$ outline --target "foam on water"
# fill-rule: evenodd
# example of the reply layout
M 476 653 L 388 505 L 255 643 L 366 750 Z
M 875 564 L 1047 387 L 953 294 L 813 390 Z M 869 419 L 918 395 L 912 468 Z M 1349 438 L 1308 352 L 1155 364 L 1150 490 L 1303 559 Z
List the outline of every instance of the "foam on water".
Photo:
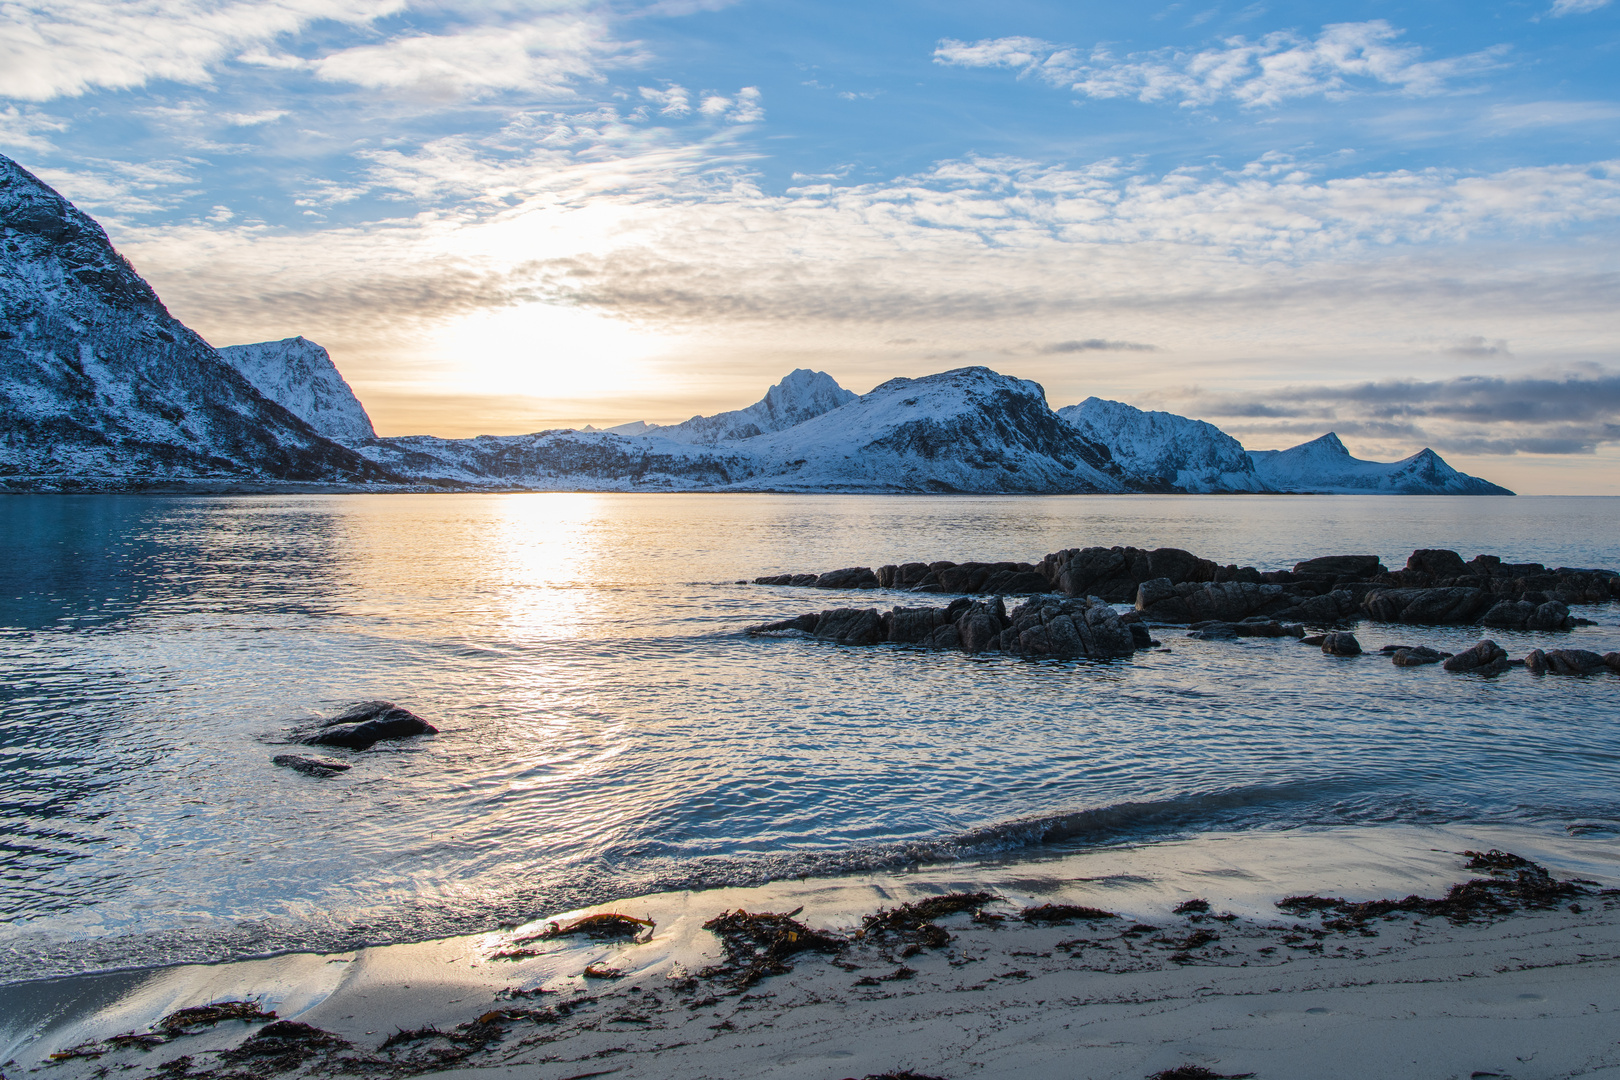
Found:
M 1290 641 L 1199 642 L 1163 632 L 1169 650 L 1115 663 L 1049 663 L 741 636 L 741 626 L 851 602 L 850 596 L 735 584 L 759 574 L 918 559 L 1023 558 L 1090 543 L 1182 546 L 1208 557 L 1271 568 L 1323 553 L 1371 552 L 1398 566 L 1413 547 L 1448 547 L 1558 565 L 1620 566 L 1620 500 L 1169 497 L 1016 499 L 728 496 L 524 495 L 242 498 L 8 497 L 0 537 L 11 556 L 0 583 L 0 978 L 442 936 L 626 895 L 1233 829 L 1451 822 L 1604 832 L 1620 824 L 1614 679 L 1475 678 L 1394 666 L 1376 655 L 1344 662 Z M 430 718 L 443 734 L 348 756 L 352 771 L 324 782 L 269 765 L 291 720 L 367 697 L 392 697 Z M 1362 644 L 1425 643 L 1456 651 L 1478 631 L 1363 626 Z M 1620 648 L 1620 614 L 1613 605 L 1581 611 L 1599 622 L 1559 641 L 1602 651 Z M 1547 635 L 1495 633 L 1515 656 L 1548 641 Z M 863 592 L 862 605 L 901 599 Z

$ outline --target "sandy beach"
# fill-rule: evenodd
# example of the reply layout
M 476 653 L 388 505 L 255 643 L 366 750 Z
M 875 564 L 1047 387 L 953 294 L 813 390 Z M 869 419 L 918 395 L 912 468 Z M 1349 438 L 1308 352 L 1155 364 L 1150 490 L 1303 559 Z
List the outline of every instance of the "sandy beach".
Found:
M 539 1080 L 598 1077 L 837 1079 L 868 1076 L 1140 1078 L 1162 1073 L 1280 1078 L 1620 1076 L 1620 894 L 1620 843 L 1511 829 L 1390 827 L 1225 835 L 1014 862 L 924 867 L 908 874 L 784 882 L 760 888 L 649 895 L 480 935 L 354 951 L 105 974 L 0 988 L 6 1077 L 194 1076 L 500 1074 Z M 1454 883 L 1491 881 L 1503 906 L 1457 911 L 1279 908 L 1278 901 L 1300 894 L 1352 901 L 1444 896 Z M 736 912 L 789 914 L 807 938 L 773 952 L 730 953 L 704 923 Z M 653 923 L 624 925 L 641 940 L 547 935 L 548 928 L 606 912 Z M 241 1001 L 254 1018 L 163 1025 L 180 1009 Z M 1550 878 L 1510 865 L 1470 870 L 1463 850 L 1511 851 L 1550 870 Z M 989 894 L 930 920 L 871 916 L 963 894 Z M 1526 905 L 1512 899 L 1516 872 L 1575 884 Z

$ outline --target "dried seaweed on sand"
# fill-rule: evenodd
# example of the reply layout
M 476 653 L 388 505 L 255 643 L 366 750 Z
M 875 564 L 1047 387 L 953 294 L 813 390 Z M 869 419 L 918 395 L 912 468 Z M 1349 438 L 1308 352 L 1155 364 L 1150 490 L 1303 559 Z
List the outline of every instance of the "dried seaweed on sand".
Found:
M 1117 914 L 1093 907 L 1078 905 L 1049 903 L 1027 908 L 1022 913 L 1022 918 L 1027 922 L 1065 923 L 1080 920 L 1086 921 L 1119 919 Z
M 1331 929 L 1355 929 L 1372 920 L 1403 913 L 1446 918 L 1455 924 L 1512 913 L 1517 910 L 1546 909 L 1588 893 L 1582 882 L 1554 880 L 1546 868 L 1515 855 L 1494 849 L 1486 853 L 1464 852 L 1470 859 L 1468 868 L 1490 870 L 1492 878 L 1478 878 L 1453 885 L 1442 898 L 1428 898 L 1412 895 L 1400 900 L 1386 899 L 1358 902 L 1313 895 L 1290 896 L 1275 905 L 1286 913 L 1300 917 L 1319 912 L 1332 914 L 1338 918 L 1323 925 Z
M 995 898 L 992 894 L 980 892 L 946 894 L 907 904 L 891 910 L 883 910 L 863 917 L 863 927 L 859 936 L 876 938 L 895 937 L 911 945 L 930 948 L 944 947 L 950 940 L 950 935 L 933 921 L 960 912 L 978 912 Z
M 705 977 L 728 977 L 738 989 L 749 987 L 764 977 L 788 972 L 792 969 L 786 958 L 806 950 L 836 955 L 846 947 L 847 941 L 840 936 L 813 929 L 793 919 L 801 909 L 783 914 L 765 912 L 751 913 L 741 909 L 718 916 L 703 924 L 703 928 L 715 933 L 721 940 L 726 956 L 726 963 L 709 968 L 700 973 Z

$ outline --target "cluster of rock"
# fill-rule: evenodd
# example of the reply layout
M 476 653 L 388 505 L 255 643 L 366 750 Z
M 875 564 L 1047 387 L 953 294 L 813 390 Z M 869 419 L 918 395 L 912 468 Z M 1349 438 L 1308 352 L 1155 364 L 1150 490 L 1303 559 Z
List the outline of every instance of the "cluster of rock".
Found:
M 1009 613 L 1000 596 L 984 602 L 961 598 L 944 607 L 896 607 L 890 610 L 844 608 L 812 613 L 747 629 L 753 635 L 799 634 L 847 645 L 872 645 L 888 642 L 975 653 L 1000 652 L 1012 655 L 1061 659 L 1110 659 L 1130 656 L 1136 650 L 1154 645 L 1136 613 L 1121 614 L 1100 598 L 1037 596 L 1025 600 Z
M 342 748 L 359 751 L 367 750 L 378 742 L 399 740 L 425 734 L 438 734 L 438 729 L 410 710 L 389 701 L 371 700 L 354 704 L 332 717 L 319 721 L 314 730 L 294 735 L 292 741 L 304 745 Z M 297 754 L 281 754 L 271 758 L 274 765 L 312 776 L 325 777 L 349 770 L 351 766 L 343 762 Z
M 1475 624 L 1514 630 L 1566 630 L 1578 624 L 1567 605 L 1620 599 L 1620 577 L 1614 571 L 1547 567 L 1537 563 L 1511 564 L 1486 554 L 1466 563 L 1457 552 L 1441 549 L 1416 550 L 1401 570 L 1389 571 L 1375 555 L 1328 556 L 1299 562 L 1292 570 L 1261 571 L 1253 567 L 1223 566 L 1175 547 L 1149 550 L 1118 546 L 1067 549 L 1047 555 L 1040 563 L 917 562 L 872 568 L 852 567 L 821 574 L 787 574 L 755 578 L 756 584 L 842 589 L 887 589 L 972 595 L 1025 595 L 1049 593 L 1134 604 L 1146 619 L 1156 623 L 1190 624 L 1258 619 L 1331 626 L 1355 619 L 1424 625 Z

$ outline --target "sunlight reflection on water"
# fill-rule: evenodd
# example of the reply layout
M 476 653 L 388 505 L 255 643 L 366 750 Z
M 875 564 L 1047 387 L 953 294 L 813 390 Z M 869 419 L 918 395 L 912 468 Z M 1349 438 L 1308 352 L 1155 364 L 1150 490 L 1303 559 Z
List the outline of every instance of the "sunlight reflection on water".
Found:
M 1376 657 L 1341 663 L 1289 642 L 1196 642 L 1165 632 L 1171 650 L 1113 664 L 1060 664 L 738 637 L 747 624 L 850 602 L 850 596 L 735 584 L 762 573 L 932 558 L 1032 558 L 1093 542 L 1181 546 L 1216 559 L 1273 567 L 1327 552 L 1374 552 L 1397 566 L 1414 546 L 1441 546 L 1559 564 L 1620 566 L 1620 500 L 1163 497 L 1012 499 L 557 494 L 236 498 L 8 497 L 0 537 L 14 557 L 0 572 L 0 944 L 15 948 L 0 975 L 22 971 L 428 936 L 638 891 L 948 856 L 970 844 L 1084 843 L 1202 829 L 1356 822 L 1507 821 L 1550 827 L 1620 822 L 1612 680 L 1471 679 L 1398 669 Z M 443 734 L 349 756 L 354 770 L 324 783 L 269 766 L 292 719 L 373 695 L 401 700 L 442 726 Z M 1477 631 L 1361 628 L 1367 647 L 1413 638 L 1455 650 Z M 1620 615 L 1608 605 L 1571 642 L 1602 651 L 1620 648 Z M 1495 635 L 1519 656 L 1545 637 Z

